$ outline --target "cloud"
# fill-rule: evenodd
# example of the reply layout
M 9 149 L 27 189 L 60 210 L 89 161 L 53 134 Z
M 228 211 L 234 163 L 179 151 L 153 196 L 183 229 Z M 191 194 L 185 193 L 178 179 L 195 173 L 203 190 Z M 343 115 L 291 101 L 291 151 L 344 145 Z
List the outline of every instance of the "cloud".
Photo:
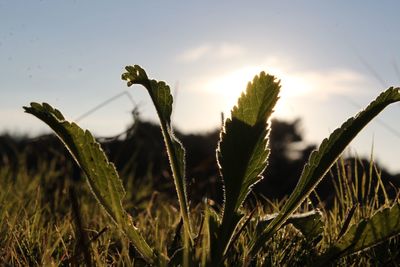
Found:
M 216 59 L 214 58 L 223 59 L 227 59 L 241 55 L 244 53 L 244 49 L 240 45 L 224 42 L 222 43 L 214 44 L 208 43 L 197 46 L 186 50 L 179 55 L 178 59 L 183 62 L 193 62 L 205 59 Z
M 241 55 L 244 53 L 244 49 L 240 46 L 236 44 L 227 43 L 223 43 L 219 45 L 218 45 L 215 50 L 218 57 L 225 59 L 225 58 L 229 58 Z
M 202 58 L 208 54 L 212 50 L 212 46 L 208 44 L 204 44 L 187 50 L 182 53 L 179 57 L 180 60 L 186 62 L 193 62 L 198 60 Z
M 284 72 L 276 74 L 282 77 L 282 94 L 291 97 L 306 95 L 311 95 L 322 100 L 332 95 L 360 93 L 360 88 L 367 80 L 365 76 L 351 69 L 337 68 L 338 69 L 324 70 L 311 70 L 299 71 L 284 73 Z

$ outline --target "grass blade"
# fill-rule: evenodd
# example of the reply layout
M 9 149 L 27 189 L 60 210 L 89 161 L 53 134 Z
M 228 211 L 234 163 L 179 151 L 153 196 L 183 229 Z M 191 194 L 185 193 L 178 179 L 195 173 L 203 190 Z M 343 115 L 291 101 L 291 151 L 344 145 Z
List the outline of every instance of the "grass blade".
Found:
M 340 239 L 346 232 L 347 231 L 350 224 L 351 220 L 353 217 L 357 207 L 359 206 L 356 204 L 352 206 L 352 207 L 347 214 L 346 218 L 340 231 L 338 235 L 338 239 Z
M 376 100 L 369 104 L 366 109 L 357 114 L 356 116 L 347 120 L 341 127 L 337 129 L 326 139 L 322 142 L 318 150 L 313 152 L 310 157 L 308 162 L 305 166 L 299 181 L 295 189 L 285 204 L 278 216 L 269 224 L 267 228 L 257 240 L 252 245 L 250 253 L 250 258 L 254 257 L 264 244 L 282 225 L 287 219 L 301 204 L 308 196 L 321 180 L 354 137 L 377 115 L 388 105 L 395 102 L 400 101 L 400 88 L 394 88 L 392 87 L 387 90 L 378 96 Z
M 31 103 L 30 107 L 24 107 L 25 111 L 35 116 L 50 126 L 64 144 L 74 159 L 86 175 L 88 184 L 94 196 L 112 219 L 125 233 L 129 237 L 133 244 L 147 262 L 152 263 L 155 259 L 155 254 L 140 234 L 137 228 L 133 225 L 132 218 L 126 212 L 122 206 L 122 201 L 125 195 L 125 191 L 114 165 L 109 162 L 99 143 L 94 138 L 90 132 L 82 130 L 77 124 L 66 121 L 61 112 L 47 104 Z

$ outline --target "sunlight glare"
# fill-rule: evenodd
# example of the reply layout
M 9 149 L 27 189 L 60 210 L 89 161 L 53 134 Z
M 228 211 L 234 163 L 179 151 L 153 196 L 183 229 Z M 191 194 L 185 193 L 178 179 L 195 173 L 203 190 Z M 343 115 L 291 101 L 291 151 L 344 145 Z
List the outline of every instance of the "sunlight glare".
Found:
M 223 105 L 223 111 L 226 115 L 230 114 L 230 111 L 237 101 L 242 92 L 245 92 L 248 82 L 252 81 L 255 75 L 257 75 L 264 70 L 265 72 L 275 76 L 281 81 L 281 87 L 280 98 L 275 109 L 275 114 L 284 117 L 289 116 L 290 111 L 286 108 L 286 104 L 289 99 L 290 98 L 306 94 L 313 89 L 312 83 L 304 77 L 294 75 L 290 75 L 279 68 L 265 68 L 253 66 L 247 66 L 214 78 L 206 86 L 207 89 L 220 97 L 221 105 Z

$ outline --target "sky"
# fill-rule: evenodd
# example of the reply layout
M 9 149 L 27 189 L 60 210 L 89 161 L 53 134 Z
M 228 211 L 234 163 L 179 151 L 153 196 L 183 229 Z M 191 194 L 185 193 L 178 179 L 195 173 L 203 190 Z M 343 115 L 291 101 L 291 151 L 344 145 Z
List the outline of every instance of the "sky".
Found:
M 201 133 L 217 129 L 221 123 L 221 111 L 227 117 L 241 92 L 255 75 L 262 71 L 272 74 L 281 80 L 282 90 L 273 118 L 291 121 L 301 118 L 300 129 L 306 142 L 318 144 L 349 117 L 353 116 L 385 89 L 400 84 L 400 21 L 398 17 L 400 2 L 396 1 L 99 1 L 90 0 L 62 1 L 46 0 L 38 1 L 0 0 L 0 132 L 33 136 L 50 131 L 44 124 L 32 116 L 24 113 L 22 107 L 32 102 L 46 102 L 61 110 L 66 118 L 78 121 L 81 126 L 89 129 L 98 136 L 110 136 L 123 132 L 132 121 L 131 111 L 136 107 L 144 120 L 157 121 L 155 110 L 145 90 L 137 85 L 130 88 L 120 79 L 126 65 L 140 64 L 151 78 L 166 81 L 171 87 L 174 98 L 173 123 L 176 129 L 186 133 Z M 400 165 L 397 159 L 400 146 L 400 105 L 396 104 L 388 108 L 355 139 L 346 153 L 352 156 L 368 157 L 372 152 L 376 161 L 392 172 L 400 172 Z M 84 114 L 113 97 L 113 101 L 83 118 Z

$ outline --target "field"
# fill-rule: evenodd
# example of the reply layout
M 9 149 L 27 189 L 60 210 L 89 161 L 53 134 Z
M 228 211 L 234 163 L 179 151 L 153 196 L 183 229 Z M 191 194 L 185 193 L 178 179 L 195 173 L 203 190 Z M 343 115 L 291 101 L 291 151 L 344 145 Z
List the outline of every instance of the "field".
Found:
M 103 266 L 110 265 L 119 266 L 144 265 L 128 238 L 119 232 L 107 216 L 105 212 L 93 197 L 84 181 L 74 181 L 56 167 L 55 161 L 42 161 L 39 170 L 32 172 L 27 171 L 22 164 L 16 173 L 8 168 L 1 168 L 0 215 L 1 226 L 0 231 L 0 258 L 3 266 L 64 266 L 85 264 L 84 254 L 87 253 L 91 260 L 93 266 Z M 282 229 L 268 242 L 259 255 L 260 261 L 267 266 L 289 265 L 294 266 L 303 266 L 315 256 L 326 249 L 337 237 L 344 224 L 348 211 L 358 204 L 350 223 L 358 222 L 361 218 L 368 218 L 379 209 L 391 206 L 396 200 L 385 200 L 382 204 L 374 195 L 382 194 L 382 187 L 372 188 L 373 194 L 364 198 L 362 202 L 357 202 L 354 188 L 345 183 L 346 179 L 342 176 L 341 183 L 337 190 L 334 207 L 330 210 L 319 207 L 322 212 L 324 237 L 316 246 L 316 240 L 309 240 L 290 225 Z M 169 246 L 173 240 L 179 221 L 179 213 L 176 200 L 168 195 L 158 194 L 144 181 L 140 183 L 134 183 L 134 177 L 123 177 L 127 195 L 124 205 L 129 212 L 135 216 L 135 222 L 151 245 L 162 250 Z M 346 266 L 396 266 L 400 259 L 399 250 L 399 237 L 384 242 L 378 246 L 344 258 L 334 264 Z M 257 203 L 246 203 L 247 208 L 252 209 L 255 204 L 255 220 L 279 210 L 284 201 L 272 203 L 260 197 Z M 234 250 L 240 251 L 246 248 L 248 236 L 254 234 L 254 229 L 249 226 Z M 191 208 L 197 221 L 201 220 L 204 205 L 200 203 Z M 304 204 L 299 211 L 307 211 L 316 207 Z M 360 179 L 368 180 L 368 172 L 360 174 Z
M 142 84 L 149 92 L 160 119 L 163 146 L 155 147 L 156 153 L 142 154 L 140 149 L 127 152 L 132 155 L 123 168 L 116 162 L 117 169 L 109 160 L 109 146 L 103 143 L 103 150 L 91 133 L 68 121 L 59 111 L 48 104 L 32 103 L 24 109 L 50 126 L 63 143 L 64 147 L 41 146 L 24 150 L 14 150 L 13 159 L 3 155 L 0 173 L 1 181 L 0 202 L 0 260 L 4 266 L 149 266 L 322 266 L 330 264 L 342 266 L 397 266 L 400 261 L 400 209 L 398 185 L 388 180 L 374 163 L 372 157 L 365 168 L 357 168 L 363 161 L 354 159 L 349 166 L 340 156 L 344 149 L 364 126 L 389 104 L 400 101 L 399 88 L 389 88 L 361 112 L 338 128 L 316 149 L 308 154 L 304 168 L 289 195 L 271 199 L 256 192 L 254 185 L 261 184 L 270 159 L 273 167 L 273 128 L 270 133 L 270 117 L 278 97 L 280 86 L 274 77 L 261 72 L 249 85 L 225 122 L 218 141 L 216 162 L 205 162 L 215 166 L 214 180 L 196 183 L 186 178 L 186 173 L 193 173 L 182 143 L 174 133 L 171 126 L 172 96 L 166 83 L 148 79 L 146 72 L 136 65 L 127 67 L 122 77 L 129 85 Z M 328 180 L 329 199 L 323 198 L 317 186 Z M 161 154 L 161 163 L 156 159 L 155 154 Z M 287 177 L 280 177 L 280 183 L 284 183 Z M 142 144 L 143 152 L 150 147 Z M 145 162 L 145 168 L 139 162 Z

